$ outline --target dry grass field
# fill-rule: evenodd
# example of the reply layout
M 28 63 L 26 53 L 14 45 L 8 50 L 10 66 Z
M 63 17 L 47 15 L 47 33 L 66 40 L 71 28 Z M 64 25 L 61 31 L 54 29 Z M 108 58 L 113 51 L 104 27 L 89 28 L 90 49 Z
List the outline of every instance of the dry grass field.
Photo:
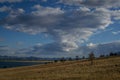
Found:
M 42 65 L 38 65 L 26 67 L 9 68 L 7 69 L 0 69 L 0 80 L 120 80 L 120 57 L 110 57 L 112 58 L 100 59 L 94 60 L 94 65 L 90 65 L 90 61 L 69 61 L 63 62 L 53 63 Z

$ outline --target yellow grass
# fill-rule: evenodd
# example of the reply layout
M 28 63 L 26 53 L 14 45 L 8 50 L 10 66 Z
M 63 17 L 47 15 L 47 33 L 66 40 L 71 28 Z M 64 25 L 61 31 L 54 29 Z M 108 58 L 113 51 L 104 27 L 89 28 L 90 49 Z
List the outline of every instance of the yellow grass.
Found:
M 102 59 L 94 60 L 94 65 L 90 65 L 90 62 L 88 61 L 70 61 L 64 62 L 52 63 L 44 65 L 40 65 L 25 67 L 12 68 L 6 69 L 0 69 L 0 80 L 120 80 L 120 57 L 111 57 L 113 58 Z

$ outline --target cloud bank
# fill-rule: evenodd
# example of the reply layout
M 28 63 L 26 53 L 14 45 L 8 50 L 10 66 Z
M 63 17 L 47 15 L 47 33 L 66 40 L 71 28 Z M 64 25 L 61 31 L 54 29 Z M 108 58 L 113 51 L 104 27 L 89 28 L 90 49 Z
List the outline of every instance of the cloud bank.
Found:
M 109 26 L 112 22 L 111 19 L 111 15 L 107 13 L 109 12 L 106 10 L 101 8 L 94 10 L 96 11 L 92 11 L 88 8 L 82 7 L 81 8 L 74 11 L 66 11 L 59 8 L 45 7 L 43 7 L 39 5 L 36 5 L 32 8 L 36 11 L 33 11 L 29 14 L 25 15 L 27 14 L 20 13 L 20 10 L 15 16 L 15 13 L 10 14 L 9 16 L 4 19 L 0 21 L 0 24 L 7 29 L 15 30 L 16 31 L 25 32 L 31 34 L 46 33 L 52 36 L 56 42 L 60 44 L 64 44 L 66 46 L 62 46 L 64 47 L 64 50 L 68 51 L 72 50 L 76 48 L 78 48 L 78 43 L 82 43 L 88 40 L 88 39 L 92 34 L 98 30 L 102 30 Z M 21 11 L 23 11 L 22 8 Z
M 20 49 L 16 50 L 11 48 L 7 46 L 0 46 L 0 55 L 16 56 L 22 56 L 20 57 L 28 56 L 43 57 L 53 57 L 51 58 L 56 57 L 73 57 L 77 56 L 81 57 L 85 56 L 87 57 L 89 53 L 93 51 L 95 55 L 95 56 L 104 55 L 102 54 L 107 55 L 111 52 L 119 52 L 120 50 L 119 51 L 120 47 L 120 41 L 116 41 L 114 42 L 102 44 L 94 44 L 90 43 L 90 45 L 84 46 L 82 46 L 73 51 L 69 52 L 66 51 L 66 52 L 60 48 L 63 48 L 57 44 L 59 43 L 52 43 L 44 45 L 36 45 L 32 47 L 23 49 Z

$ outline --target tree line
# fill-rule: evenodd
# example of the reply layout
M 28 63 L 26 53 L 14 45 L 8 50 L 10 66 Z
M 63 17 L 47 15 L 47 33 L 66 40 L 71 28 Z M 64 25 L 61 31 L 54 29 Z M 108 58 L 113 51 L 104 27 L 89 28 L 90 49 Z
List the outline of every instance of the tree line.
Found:
M 92 65 L 93 65 L 93 61 L 96 57 L 95 56 L 94 52 L 92 52 L 88 54 L 88 57 L 83 56 L 81 59 L 79 56 L 74 57 L 76 58 L 70 58 L 72 57 L 66 58 L 62 57 L 61 59 L 53 61 L 55 62 L 59 62 L 57 61 L 63 62 L 67 61 L 80 60 L 90 60 L 91 64 Z M 96 58 L 103 58 L 114 56 L 120 56 L 120 52 L 110 52 L 110 53 L 106 55 L 104 54 L 98 55 L 100 56 Z

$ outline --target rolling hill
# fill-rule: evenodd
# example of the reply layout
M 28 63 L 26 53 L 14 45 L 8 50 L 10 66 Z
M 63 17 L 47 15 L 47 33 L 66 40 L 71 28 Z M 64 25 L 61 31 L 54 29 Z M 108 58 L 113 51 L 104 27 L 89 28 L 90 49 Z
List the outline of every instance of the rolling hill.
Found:
M 26 67 L 9 68 L 5 69 L 0 69 L 0 80 L 119 80 L 120 78 L 120 57 L 108 57 L 110 58 L 106 58 L 98 59 L 94 60 L 94 65 L 90 65 L 90 61 L 86 60 L 76 61 L 70 61 L 62 62 L 52 63 L 40 65 L 38 65 Z

